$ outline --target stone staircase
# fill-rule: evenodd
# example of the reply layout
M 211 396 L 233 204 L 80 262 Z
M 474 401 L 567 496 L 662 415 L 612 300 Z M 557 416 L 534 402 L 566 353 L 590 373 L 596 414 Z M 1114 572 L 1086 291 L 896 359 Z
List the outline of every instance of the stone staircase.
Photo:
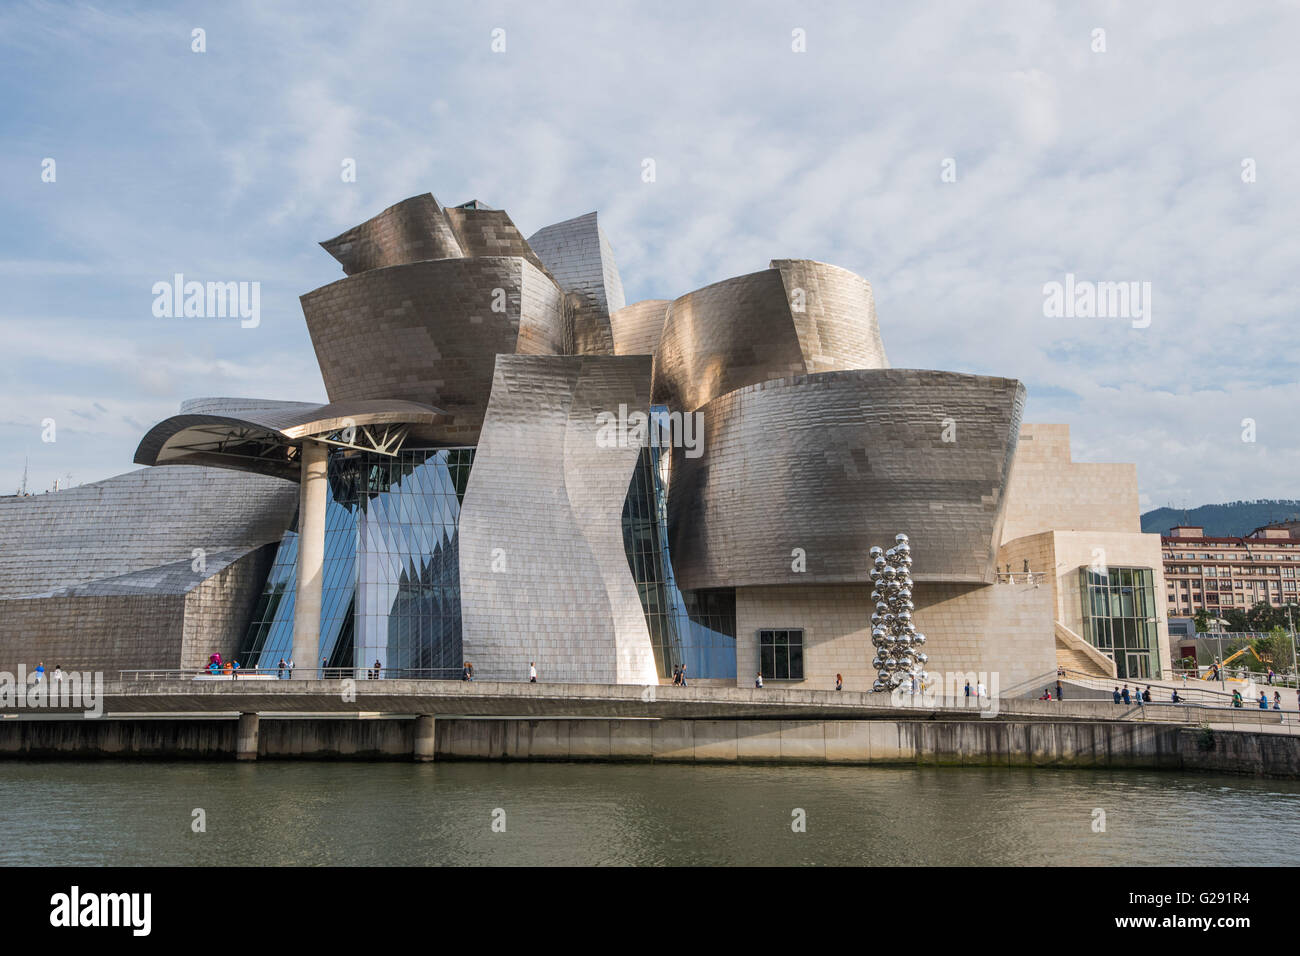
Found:
M 1103 678 L 1114 677 L 1114 665 L 1075 633 L 1067 628 L 1058 621 L 1055 626 L 1056 663 L 1070 672 Z

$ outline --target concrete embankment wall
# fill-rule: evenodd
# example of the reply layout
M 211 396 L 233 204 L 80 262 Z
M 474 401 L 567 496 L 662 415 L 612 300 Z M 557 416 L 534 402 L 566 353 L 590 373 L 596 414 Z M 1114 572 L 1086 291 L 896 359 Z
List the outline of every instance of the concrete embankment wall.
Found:
M 1086 767 L 1197 770 L 1300 778 L 1300 736 L 1240 731 L 1208 731 L 1165 723 L 973 720 L 961 721 L 844 721 L 448 718 L 436 720 L 431 757 L 440 760 L 643 761 L 727 763 Z M 258 720 L 254 737 L 240 737 L 235 718 L 182 719 L 0 720 L 0 757 L 81 758 L 117 757 L 233 759 L 242 739 L 252 741 L 259 759 L 323 759 L 410 760 L 418 744 L 414 719 L 268 718 Z

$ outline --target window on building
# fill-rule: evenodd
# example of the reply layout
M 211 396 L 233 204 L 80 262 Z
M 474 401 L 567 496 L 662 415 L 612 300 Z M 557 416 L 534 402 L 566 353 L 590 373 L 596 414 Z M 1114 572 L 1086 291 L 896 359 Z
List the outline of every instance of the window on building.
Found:
M 779 680 L 804 680 L 804 631 L 800 629 L 760 629 L 758 633 L 760 670 L 764 679 Z

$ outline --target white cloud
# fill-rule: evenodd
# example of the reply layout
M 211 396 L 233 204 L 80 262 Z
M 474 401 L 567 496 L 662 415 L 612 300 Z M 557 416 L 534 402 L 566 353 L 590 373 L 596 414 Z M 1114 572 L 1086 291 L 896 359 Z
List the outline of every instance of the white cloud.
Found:
M 136 440 L 125 420 L 150 423 L 188 395 L 226 391 L 290 398 L 323 397 L 295 296 L 340 276 L 317 242 L 409 195 L 430 190 L 447 203 L 475 197 L 509 210 L 524 232 L 597 208 L 616 249 L 629 299 L 673 296 L 786 256 L 824 258 L 872 280 L 885 343 L 895 364 L 1018 376 L 1029 385 L 1028 419 L 1070 422 L 1079 458 L 1134 461 L 1151 505 L 1298 494 L 1294 408 L 1299 188 L 1290 171 L 1299 127 L 1292 45 L 1300 13 L 1265 3 L 959 6 L 930 2 L 880 10 L 749 5 L 744 16 L 708 5 L 452 8 L 413 2 L 337 8 L 249 3 L 127 14 L 31 4 L 0 12 L 0 80 L 24 109 L 8 121 L 0 263 L 8 294 L 0 309 L 3 421 L 24 422 L 103 404 L 113 443 Z M 142 288 L 174 272 L 264 281 L 266 321 L 256 337 L 142 321 Z M 1095 280 L 1152 282 L 1156 317 L 1144 331 L 1117 320 L 1045 320 L 1041 285 L 1068 272 Z M 105 441 L 85 447 L 84 478 L 107 476 L 120 463 Z M 188 28 L 203 20 L 210 52 L 188 52 Z M 59 183 L 39 183 L 39 159 L 59 157 Z M 22 471 L 16 452 L 0 459 L 0 488 Z M 1240 442 L 1240 418 L 1258 419 L 1258 442 Z M 492 27 L 508 29 L 507 53 L 488 50 Z M 792 27 L 807 29 L 808 53 L 790 52 Z M 655 157 L 659 181 L 640 182 L 640 160 Z M 342 158 L 358 160 L 358 182 L 340 182 Z M 955 158 L 959 181 L 940 183 L 940 162 Z M 1258 182 L 1240 182 L 1242 158 L 1257 161 Z M 1106 28 L 1107 53 L 1089 50 L 1095 26 Z

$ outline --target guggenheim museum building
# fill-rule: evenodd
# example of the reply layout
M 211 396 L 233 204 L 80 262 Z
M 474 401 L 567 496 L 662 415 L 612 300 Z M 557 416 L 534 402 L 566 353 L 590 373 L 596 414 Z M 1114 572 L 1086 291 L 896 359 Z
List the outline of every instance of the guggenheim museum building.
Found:
M 474 202 L 448 208 L 427 193 L 401 202 L 321 245 L 340 265 L 343 277 L 300 298 L 329 400 L 325 405 L 274 398 L 192 398 L 140 438 L 132 473 L 44 495 L 0 497 L 0 671 L 36 666 L 105 671 L 203 668 L 212 653 L 269 669 L 290 658 L 304 677 L 321 665 L 358 677 L 457 677 L 468 660 L 477 679 L 524 680 L 533 661 L 543 681 L 647 684 L 670 680 L 679 666 L 696 682 L 751 686 L 755 677 L 795 687 L 871 689 L 872 546 L 890 546 L 900 531 L 911 537 L 916 625 L 928 635 L 929 670 L 998 673 L 1002 690 L 1037 694 L 1058 665 L 1115 678 L 1157 677 L 1169 669 L 1160 537 L 1141 533 L 1135 466 L 1072 462 L 1067 426 L 1022 423 L 1026 388 L 1015 379 L 890 366 L 868 281 L 834 264 L 787 258 L 674 298 L 627 303 L 612 247 L 593 212 L 523 236 L 506 212 Z

